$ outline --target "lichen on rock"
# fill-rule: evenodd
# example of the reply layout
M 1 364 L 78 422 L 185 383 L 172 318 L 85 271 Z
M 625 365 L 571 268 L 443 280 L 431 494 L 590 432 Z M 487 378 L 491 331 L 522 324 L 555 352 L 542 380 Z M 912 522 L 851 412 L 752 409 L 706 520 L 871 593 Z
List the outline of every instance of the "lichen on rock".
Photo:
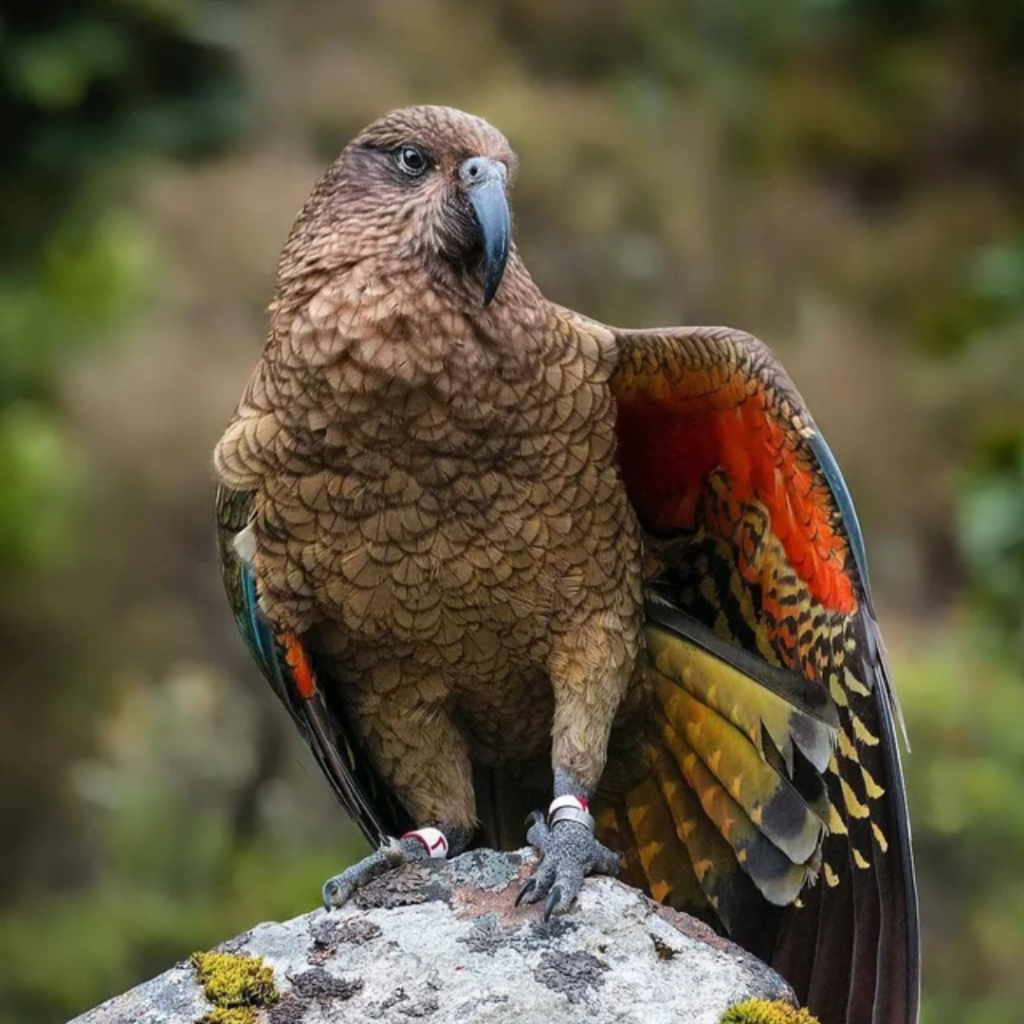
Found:
M 749 999 L 730 1007 L 722 1019 L 722 1024 L 819 1024 L 818 1019 L 805 1009 L 798 1009 L 785 1002 L 779 1001 L 767 1001 L 759 999 Z
M 273 980 L 273 970 L 264 964 L 262 958 L 235 953 L 217 952 L 198 952 L 193 954 L 190 961 L 202 985 L 205 997 L 215 1006 L 199 1020 L 197 1024 L 256 1024 L 255 1009 L 272 1006 L 280 998 Z

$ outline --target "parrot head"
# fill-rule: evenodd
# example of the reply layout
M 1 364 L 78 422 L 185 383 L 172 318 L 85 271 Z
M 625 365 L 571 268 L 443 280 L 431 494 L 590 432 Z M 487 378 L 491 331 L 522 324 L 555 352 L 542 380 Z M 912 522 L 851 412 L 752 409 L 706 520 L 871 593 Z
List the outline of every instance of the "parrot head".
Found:
M 439 276 L 452 275 L 476 288 L 486 306 L 493 300 L 505 273 L 512 246 L 509 194 L 516 158 L 504 136 L 483 119 L 448 107 L 417 106 L 391 111 L 361 131 L 321 179 L 300 215 L 279 269 L 280 276 L 348 265 L 370 258 L 394 263 L 395 268 L 425 261 Z M 302 260 L 289 259 L 289 253 L 302 254 Z

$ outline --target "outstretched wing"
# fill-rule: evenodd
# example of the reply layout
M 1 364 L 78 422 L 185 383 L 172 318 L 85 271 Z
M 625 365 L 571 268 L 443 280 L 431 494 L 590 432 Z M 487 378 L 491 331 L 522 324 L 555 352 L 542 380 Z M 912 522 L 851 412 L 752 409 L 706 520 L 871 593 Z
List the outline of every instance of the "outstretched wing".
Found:
M 402 834 L 410 825 L 403 809 L 385 788 L 359 750 L 357 741 L 339 708 L 335 708 L 319 685 L 316 664 L 302 637 L 291 631 L 275 629 L 260 609 L 257 580 L 252 567 L 249 526 L 253 503 L 253 492 L 234 491 L 219 486 L 216 499 L 219 550 L 225 587 L 240 633 L 256 663 L 295 722 L 348 815 L 353 819 L 371 845 L 379 845 L 388 835 Z
M 614 331 L 622 354 L 614 379 L 621 474 L 647 537 L 650 556 L 648 634 L 659 741 L 647 744 L 651 774 L 617 812 L 613 829 L 634 853 L 629 860 L 652 888 L 698 909 L 703 896 L 728 928 L 773 962 L 825 1024 L 908 1024 L 917 1020 L 919 973 L 917 907 L 907 811 L 894 723 L 900 717 L 871 600 L 863 541 L 850 497 L 835 460 L 778 361 L 759 339 L 732 329 L 703 327 L 648 331 Z M 821 761 L 821 736 L 807 731 L 816 709 L 791 697 L 788 712 L 766 707 L 764 672 L 769 667 L 812 682 L 834 704 L 839 726 L 837 747 Z M 693 622 L 728 644 L 715 658 Z M 815 819 L 825 826 L 819 864 L 811 850 Z M 737 673 L 762 682 L 761 695 L 742 688 Z M 655 797 L 674 822 L 659 831 Z M 728 663 L 729 648 L 745 651 L 748 661 Z M 771 795 L 786 797 L 770 821 Z M 674 861 L 689 859 L 691 872 L 668 866 Z M 749 716 L 763 720 L 768 741 Z

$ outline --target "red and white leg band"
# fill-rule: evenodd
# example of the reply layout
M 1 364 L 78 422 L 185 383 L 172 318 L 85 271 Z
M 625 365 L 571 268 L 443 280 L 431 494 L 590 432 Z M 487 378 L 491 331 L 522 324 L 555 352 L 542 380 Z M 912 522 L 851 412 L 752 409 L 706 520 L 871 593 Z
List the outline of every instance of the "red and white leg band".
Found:
M 553 827 L 558 821 L 573 821 L 583 825 L 594 835 L 596 824 L 594 817 L 589 813 L 589 804 L 586 799 L 570 795 L 555 797 L 550 806 L 548 813 L 548 826 Z
M 429 858 L 436 859 L 446 859 L 448 852 L 448 841 L 441 831 L 432 826 L 407 832 L 402 835 L 401 839 L 410 838 L 418 840 L 424 847 Z

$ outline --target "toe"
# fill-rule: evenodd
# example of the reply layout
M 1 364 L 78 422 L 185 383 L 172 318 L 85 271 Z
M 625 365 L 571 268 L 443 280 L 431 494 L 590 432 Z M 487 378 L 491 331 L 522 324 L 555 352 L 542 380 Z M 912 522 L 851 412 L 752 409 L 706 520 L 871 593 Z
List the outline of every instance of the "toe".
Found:
M 531 894 L 536 887 L 537 883 L 535 878 L 529 878 L 520 889 L 515 901 L 515 906 L 518 907 L 523 901 L 532 902 L 529 898 Z
M 327 880 L 322 887 L 322 900 L 325 908 L 329 910 L 343 906 L 355 891 L 389 870 L 411 862 L 420 861 L 426 859 L 425 846 L 416 838 L 405 838 L 400 840 L 390 839 L 376 851 L 341 873 Z
M 585 869 L 583 865 L 573 860 L 567 860 L 559 865 L 556 878 L 551 890 L 552 893 L 558 891 L 558 899 L 552 902 L 549 895 L 550 910 L 547 910 L 547 917 L 552 913 L 564 913 L 570 909 L 582 887 L 585 874 Z
M 570 909 L 582 887 L 584 877 L 592 873 L 617 874 L 619 867 L 619 856 L 598 841 L 584 823 L 572 821 L 559 822 L 554 829 L 548 826 L 543 815 L 533 811 L 527 819 L 527 840 L 542 853 L 542 861 L 535 873 L 521 888 L 516 899 L 516 905 L 537 903 L 544 899 L 543 917 L 546 922 L 554 914 L 563 913 Z
M 526 837 L 529 844 L 542 853 L 546 852 L 550 836 L 550 831 L 544 817 L 540 812 L 533 811 L 527 819 L 528 828 Z
M 545 922 L 549 921 L 554 911 L 559 907 L 562 902 L 562 890 L 560 885 L 556 883 L 551 889 L 545 902 L 543 918 Z
M 621 864 L 619 855 L 615 852 L 602 844 L 595 842 L 595 850 L 592 863 L 592 870 L 597 873 L 612 875 L 617 875 L 620 869 Z
M 545 857 L 532 878 L 529 879 L 520 892 L 518 902 L 529 904 L 537 903 L 547 895 L 555 881 L 557 866 L 550 858 Z
M 323 905 L 326 910 L 336 909 L 344 905 L 352 894 L 353 887 L 343 874 L 327 879 L 322 888 L 322 899 Z

